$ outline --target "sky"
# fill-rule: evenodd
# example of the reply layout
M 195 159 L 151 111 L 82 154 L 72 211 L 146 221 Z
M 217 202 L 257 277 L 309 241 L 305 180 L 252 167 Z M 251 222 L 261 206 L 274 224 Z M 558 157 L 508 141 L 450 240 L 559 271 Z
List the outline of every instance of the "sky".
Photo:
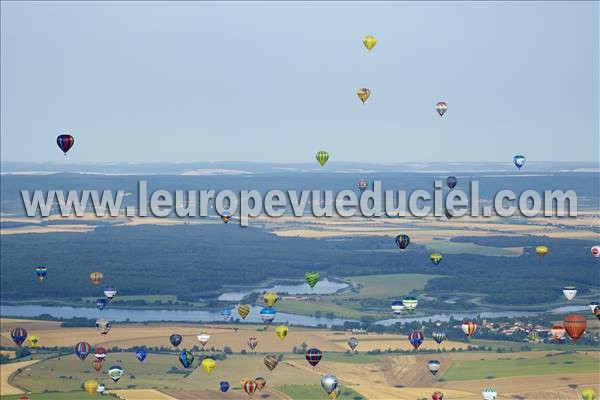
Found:
M 331 2 L 259 3 L 133 2 L 1 2 L 1 161 L 73 162 L 179 162 L 212 161 L 313 162 L 318 149 L 330 152 L 330 161 L 354 161 L 378 163 L 504 161 L 519 153 L 538 161 L 599 161 L 599 7 L 597 2 L 455 2 Z M 55 144 L 57 134 L 72 133 L 76 143 L 66 158 Z M 370 53 L 363 47 L 362 37 L 376 35 L 378 44 Z M 362 86 L 371 89 L 371 97 L 364 106 L 355 94 Z M 437 101 L 446 101 L 449 109 L 441 119 L 434 109 Z

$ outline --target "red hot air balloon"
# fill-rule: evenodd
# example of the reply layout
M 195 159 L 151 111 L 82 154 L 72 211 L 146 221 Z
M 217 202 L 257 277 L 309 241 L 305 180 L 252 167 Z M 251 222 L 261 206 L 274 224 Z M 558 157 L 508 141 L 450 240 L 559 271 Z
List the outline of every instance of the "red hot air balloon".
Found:
M 443 392 L 437 391 L 432 394 L 432 400 L 443 400 L 444 398 Z
M 567 333 L 571 338 L 574 343 L 583 335 L 587 327 L 587 320 L 583 316 L 575 314 L 570 314 L 565 317 L 564 322 L 564 327 Z
M 256 382 L 253 380 L 248 379 L 243 383 L 242 387 L 244 391 L 248 396 L 252 397 L 252 396 L 257 389 L 258 388 Z
M 65 156 L 66 156 L 66 154 L 74 144 L 74 140 L 73 136 L 66 134 L 62 134 L 57 137 L 57 144 L 62 151 L 63 151 Z

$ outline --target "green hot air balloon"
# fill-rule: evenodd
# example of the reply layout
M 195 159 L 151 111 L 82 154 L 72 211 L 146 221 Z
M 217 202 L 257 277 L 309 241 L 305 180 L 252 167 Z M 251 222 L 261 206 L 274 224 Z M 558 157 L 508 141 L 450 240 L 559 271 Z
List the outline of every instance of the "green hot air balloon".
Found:
M 326 162 L 327 162 L 329 158 L 329 154 L 325 151 L 318 151 L 316 154 L 316 159 L 322 167 L 323 166 L 324 166 Z
M 312 290 L 319 280 L 319 273 L 317 272 L 306 272 L 305 275 L 305 279 L 311 288 Z

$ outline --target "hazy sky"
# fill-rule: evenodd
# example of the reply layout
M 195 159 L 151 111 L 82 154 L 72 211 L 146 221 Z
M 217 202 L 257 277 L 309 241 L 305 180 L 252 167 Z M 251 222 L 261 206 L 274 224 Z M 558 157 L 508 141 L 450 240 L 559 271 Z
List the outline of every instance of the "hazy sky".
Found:
M 1 75 L 1 153 L 3 161 L 47 161 L 70 162 L 97 161 L 217 161 L 221 160 L 313 162 L 316 150 L 328 150 L 332 161 L 404 162 L 409 161 L 509 161 L 515 153 L 523 153 L 531 160 L 598 161 L 599 157 L 598 2 L 371 3 L 327 3 L 307 2 L 289 3 L 31 2 L 2 2 Z M 77 140 L 66 160 L 54 142 L 59 133 L 71 133 Z M 374 34 L 379 42 L 370 54 L 362 45 L 363 35 Z M 359 87 L 370 87 L 372 96 L 363 107 L 355 93 Z M 434 108 L 439 99 L 448 102 L 448 111 L 441 119 Z

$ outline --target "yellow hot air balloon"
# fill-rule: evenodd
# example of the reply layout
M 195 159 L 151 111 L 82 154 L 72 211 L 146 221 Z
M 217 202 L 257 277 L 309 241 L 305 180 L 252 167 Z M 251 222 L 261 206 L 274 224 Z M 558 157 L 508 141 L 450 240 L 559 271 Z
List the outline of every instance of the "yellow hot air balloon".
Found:
M 86 380 L 83 385 L 85 390 L 89 395 L 95 395 L 98 387 L 99 386 L 97 381 L 95 380 Z
M 268 292 L 263 295 L 263 299 L 267 306 L 271 307 L 277 302 L 278 298 L 277 294 L 273 292 Z
M 357 90 L 357 95 L 362 102 L 364 104 L 370 96 L 371 92 L 370 91 L 368 88 L 361 88 Z
M 280 325 L 275 328 L 275 332 L 278 337 L 282 340 L 283 340 L 287 337 L 288 331 L 288 327 L 284 325 Z
M 581 392 L 581 396 L 582 400 L 595 400 L 597 395 L 595 389 L 591 388 L 584 388 Z
M 245 319 L 250 312 L 251 309 L 249 305 L 247 304 L 242 304 L 238 306 L 238 310 L 237 308 L 239 315 L 243 318 L 241 319 Z
M 27 338 L 27 341 L 28 347 L 33 348 L 37 347 L 39 340 L 37 336 L 33 335 L 29 335 Z
M 542 257 L 546 255 L 547 254 L 549 250 L 547 246 L 541 245 L 540 246 L 536 246 L 535 250 L 538 256 Z
M 372 35 L 368 35 L 363 38 L 363 43 L 366 48 L 370 51 L 374 48 L 377 43 L 377 39 L 373 36 Z
M 207 374 L 210 374 L 216 367 L 216 362 L 214 359 L 210 358 L 206 358 L 202 360 L 201 365 Z

